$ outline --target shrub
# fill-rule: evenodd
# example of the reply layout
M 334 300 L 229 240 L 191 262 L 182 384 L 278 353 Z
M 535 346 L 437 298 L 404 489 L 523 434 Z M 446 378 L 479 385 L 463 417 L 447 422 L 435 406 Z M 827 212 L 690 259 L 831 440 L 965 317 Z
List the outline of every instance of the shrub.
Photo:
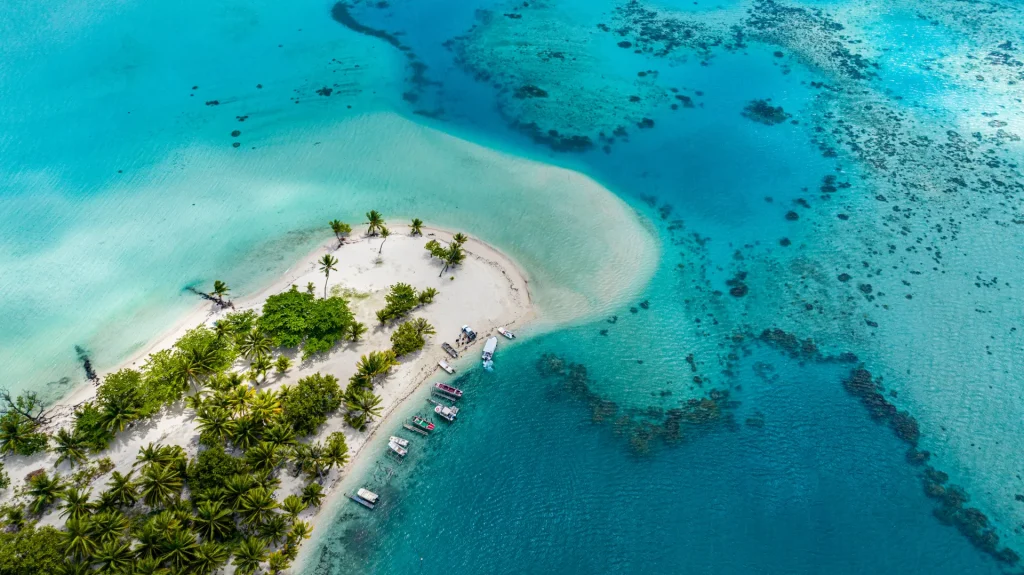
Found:
M 319 426 L 326 422 L 327 414 L 337 409 L 342 403 L 343 393 L 335 376 L 316 374 L 300 379 L 296 386 L 290 389 L 282 402 L 282 419 L 293 427 L 298 435 L 302 436 L 309 435 L 315 432 Z
M 106 427 L 102 410 L 92 402 L 87 402 L 75 409 L 75 420 L 73 433 L 80 435 L 89 449 L 94 452 L 102 451 L 107 447 L 114 436 Z
M 0 574 L 37 574 L 60 573 L 65 565 L 64 540 L 60 532 L 52 527 L 36 528 L 29 526 L 13 532 L 0 529 Z
M 397 357 L 422 349 L 425 343 L 424 339 L 412 322 L 406 321 L 401 324 L 395 332 L 391 335 L 392 349 Z
M 353 317 L 346 300 L 339 297 L 331 297 L 324 299 L 318 299 L 312 294 L 299 292 L 295 285 L 289 291 L 269 297 L 265 303 L 259 324 L 277 347 L 295 348 L 301 345 L 303 349 L 303 359 L 329 350 L 348 333 Z
M 226 478 L 236 474 L 246 473 L 246 466 L 244 461 L 227 453 L 221 445 L 216 445 L 200 452 L 187 468 L 187 479 L 190 490 L 194 493 L 199 493 L 220 487 Z

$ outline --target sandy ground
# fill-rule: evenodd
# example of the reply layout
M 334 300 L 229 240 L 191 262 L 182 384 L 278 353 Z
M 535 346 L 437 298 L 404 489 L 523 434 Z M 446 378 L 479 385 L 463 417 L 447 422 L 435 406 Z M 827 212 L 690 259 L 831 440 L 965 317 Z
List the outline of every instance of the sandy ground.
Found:
M 413 312 L 412 317 L 424 317 L 435 327 L 437 334 L 428 337 L 425 349 L 402 358 L 402 364 L 375 390 L 381 398 L 384 416 L 362 433 L 351 429 L 343 422 L 343 409 L 333 415 L 318 433 L 320 439 L 335 431 L 345 432 L 352 459 L 344 469 L 332 471 L 325 484 L 327 498 L 321 509 L 331 509 L 340 493 L 336 483 L 347 470 L 359 465 L 361 453 L 378 428 L 391 429 L 401 425 L 395 420 L 398 406 L 424 383 L 440 371 L 437 361 L 448 357 L 440 346 L 444 340 L 456 346 L 463 358 L 475 357 L 483 341 L 501 325 L 517 329 L 536 317 L 526 274 L 511 260 L 487 244 L 471 238 L 465 245 L 468 258 L 463 264 L 438 277 L 442 264 L 431 258 L 423 247 L 429 239 L 450 240 L 451 232 L 423 227 L 424 237 L 411 237 L 408 226 L 391 224 L 392 234 L 381 248 L 382 238 L 365 236 L 360 228 L 340 248 L 334 240 L 313 252 L 267 288 L 235 303 L 235 310 L 260 309 L 267 296 L 289 289 L 293 283 L 303 289 L 311 281 L 322 296 L 325 276 L 318 271 L 315 261 L 328 251 L 338 258 L 337 271 L 330 274 L 328 290 L 347 290 L 355 317 L 370 328 L 361 342 L 340 344 L 324 358 L 297 364 L 283 376 L 272 375 L 259 387 L 273 389 L 317 372 L 336 376 L 344 387 L 362 354 L 389 348 L 392 328 L 379 326 L 374 312 L 383 307 L 388 286 L 402 281 L 420 289 L 433 286 L 440 291 L 434 302 Z M 109 449 L 96 457 L 109 457 L 119 472 L 129 471 L 140 448 L 150 443 L 181 445 L 191 457 L 198 451 L 198 435 L 195 429 L 194 412 L 179 403 L 119 434 Z M 117 368 L 142 365 L 149 353 L 170 346 L 183 332 L 201 323 L 211 324 L 226 313 L 204 302 L 172 329 L 157 338 L 151 346 Z M 52 470 L 56 457 L 48 452 L 29 458 L 9 457 L 4 462 L 13 487 L 2 492 L 0 502 L 9 500 L 29 472 L 42 468 Z M 95 396 L 95 385 L 81 386 L 51 410 L 50 432 L 70 424 L 72 407 Z M 463 324 L 469 324 L 480 334 L 472 351 L 465 353 L 467 346 L 456 345 L 456 339 Z M 284 472 L 278 498 L 300 490 L 302 481 Z M 42 518 L 40 525 L 63 524 L 56 509 Z M 94 480 L 94 494 L 101 491 L 110 474 Z M 63 462 L 56 470 L 64 475 L 72 470 Z M 308 520 L 316 510 L 306 510 Z

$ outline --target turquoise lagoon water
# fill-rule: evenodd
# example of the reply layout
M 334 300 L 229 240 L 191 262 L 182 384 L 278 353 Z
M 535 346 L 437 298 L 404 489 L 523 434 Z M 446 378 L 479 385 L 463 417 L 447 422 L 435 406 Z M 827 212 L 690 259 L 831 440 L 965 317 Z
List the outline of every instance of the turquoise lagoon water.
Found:
M 387 474 L 382 461 L 351 481 L 379 489 L 386 502 L 372 514 L 342 504 L 307 551 L 307 572 L 447 572 L 986 573 L 1010 569 L 1005 546 L 1021 552 L 1019 450 L 1024 400 L 1019 391 L 1019 215 L 1020 112 L 1007 105 L 1017 93 L 1013 64 L 974 56 L 997 51 L 1013 62 L 1021 18 L 1012 5 L 969 19 L 958 3 L 777 2 L 352 2 L 340 12 L 329 3 L 143 3 L 24 3 L 2 24 L 7 54 L 0 71 L 3 106 L 0 315 L 0 358 L 11 386 L 59 393 L 82 379 L 73 346 L 83 345 L 101 366 L 115 364 L 194 304 L 182 287 L 224 278 L 241 293 L 254 289 L 323 240 L 319 230 L 330 217 L 354 220 L 369 207 L 470 230 L 513 254 L 528 269 L 549 308 L 586 305 L 597 318 L 501 349 L 494 374 L 470 369 L 459 382 L 469 394 L 459 423 L 414 446 L 411 461 Z M 572 188 L 516 177 L 525 164 L 465 150 L 431 128 L 501 151 L 579 170 L 638 208 L 661 253 L 653 278 L 625 301 L 603 301 L 606 267 L 598 240 L 607 233 Z M 917 421 L 919 436 L 871 413 L 842 383 L 861 364 L 875 376 L 884 402 Z M 791 116 L 772 126 L 743 116 L 744 107 L 762 98 Z M 789 339 L 756 337 L 771 327 L 817 342 L 818 353 L 779 353 Z M 935 492 L 943 473 L 971 497 L 952 511 Z M 908 462 L 908 438 L 931 453 L 927 466 Z M 580 291 L 581 301 L 543 295 Z M 645 231 L 624 241 L 651 243 Z

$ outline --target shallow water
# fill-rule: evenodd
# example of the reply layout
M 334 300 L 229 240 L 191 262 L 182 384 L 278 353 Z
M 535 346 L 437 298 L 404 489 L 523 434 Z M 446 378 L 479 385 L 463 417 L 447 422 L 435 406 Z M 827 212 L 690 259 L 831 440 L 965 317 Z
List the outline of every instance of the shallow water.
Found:
M 678 2 L 395 2 L 352 2 L 332 15 L 330 3 L 100 4 L 83 13 L 75 3 L 26 3 L 1 25 L 10 50 L 0 68 L 0 199 L 0 269 L 0 358 L 12 387 L 60 392 L 82 378 L 73 347 L 82 344 L 101 366 L 115 364 L 194 304 L 180 289 L 225 278 L 241 294 L 255 289 L 324 239 L 320 230 L 330 217 L 354 220 L 367 208 L 469 230 L 512 254 L 529 271 L 550 318 L 592 316 L 590 320 L 501 351 L 495 374 L 469 373 L 465 416 L 429 442 L 384 485 L 379 470 L 365 480 L 383 490 L 388 503 L 372 516 L 343 505 L 311 555 L 310 572 L 396 572 L 428 567 L 481 572 L 994 572 L 1004 545 L 1021 552 L 1019 453 L 1024 397 L 1019 392 L 1021 177 L 1021 14 L 1013 3 L 978 11 L 956 1 Z M 932 453 L 928 464 L 965 489 L 1001 542 L 986 549 L 971 526 L 946 526 L 932 513 L 942 505 L 922 489 L 927 467 L 907 463 L 906 451 L 913 444 Z M 617 237 L 597 215 L 582 178 L 465 145 L 434 129 L 501 151 L 574 169 L 605 185 L 642 213 L 643 221 Z M 857 364 L 821 361 L 850 352 L 876 377 L 884 402 L 917 421 L 920 437 L 900 439 L 840 384 Z M 665 431 L 669 415 L 714 390 L 727 391 L 734 425 L 718 422 L 685 429 L 683 442 Z M 535 364 L 546 351 L 587 366 L 586 392 L 538 375 Z M 815 340 L 821 352 L 788 359 L 754 337 L 770 327 Z M 623 261 L 659 253 L 654 276 L 638 294 Z M 743 115 L 755 99 L 783 109 L 775 120 Z M 608 259 L 607 245 L 637 245 Z

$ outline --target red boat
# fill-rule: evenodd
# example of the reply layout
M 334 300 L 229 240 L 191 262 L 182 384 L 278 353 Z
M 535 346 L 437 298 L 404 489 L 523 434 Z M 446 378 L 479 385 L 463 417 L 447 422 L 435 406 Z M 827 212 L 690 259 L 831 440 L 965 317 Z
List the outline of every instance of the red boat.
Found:
M 434 388 L 439 392 L 448 396 L 458 399 L 462 397 L 463 391 L 443 383 L 435 383 Z

